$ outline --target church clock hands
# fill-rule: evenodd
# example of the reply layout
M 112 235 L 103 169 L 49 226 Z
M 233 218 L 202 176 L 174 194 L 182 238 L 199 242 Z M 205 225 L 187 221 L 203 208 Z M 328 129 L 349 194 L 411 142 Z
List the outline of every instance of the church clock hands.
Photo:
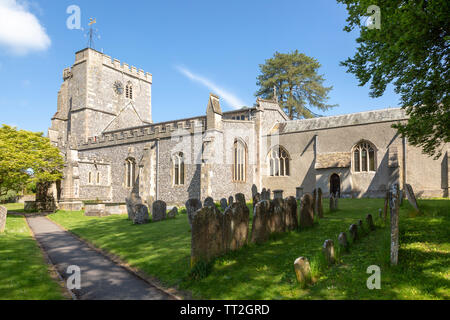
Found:
M 118 95 L 122 95 L 124 91 L 123 85 L 120 81 L 116 81 L 113 86 L 114 86 L 114 90 Z

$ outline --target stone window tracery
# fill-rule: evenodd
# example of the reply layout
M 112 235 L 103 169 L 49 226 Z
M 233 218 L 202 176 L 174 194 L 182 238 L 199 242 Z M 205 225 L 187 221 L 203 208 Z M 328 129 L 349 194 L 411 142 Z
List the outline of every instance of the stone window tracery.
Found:
M 353 172 L 372 172 L 376 171 L 375 158 L 375 148 L 371 143 L 366 141 L 362 141 L 356 145 L 353 149 L 353 155 L 352 159 L 353 163 Z
M 281 146 L 277 146 L 272 149 L 269 155 L 270 176 L 290 176 L 290 160 L 289 155 L 285 148 Z
M 239 140 L 234 141 L 233 154 L 233 179 L 234 181 L 245 182 L 246 178 L 246 148 L 243 142 Z
M 174 185 L 184 185 L 185 166 L 184 161 L 184 156 L 182 152 L 178 152 L 180 153 L 175 154 L 172 159 L 173 163 L 173 173 Z

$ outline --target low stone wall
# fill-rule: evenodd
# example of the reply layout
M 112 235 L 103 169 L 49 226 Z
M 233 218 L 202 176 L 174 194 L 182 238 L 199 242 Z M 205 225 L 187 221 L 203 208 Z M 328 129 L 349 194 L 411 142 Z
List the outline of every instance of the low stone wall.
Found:
M 25 203 L 27 201 L 36 201 L 36 195 L 32 194 L 34 195 L 24 195 L 19 197 L 18 202 L 19 203 Z
M 7 210 L 6 207 L 0 206 L 0 233 L 3 233 L 5 229 L 6 225 Z

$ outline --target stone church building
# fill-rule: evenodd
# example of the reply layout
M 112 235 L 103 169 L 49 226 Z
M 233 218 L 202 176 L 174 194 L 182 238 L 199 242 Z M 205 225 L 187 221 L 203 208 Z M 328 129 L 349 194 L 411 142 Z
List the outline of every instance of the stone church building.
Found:
M 157 123 L 152 122 L 152 75 L 92 49 L 85 49 L 75 54 L 75 64 L 63 71 L 63 82 L 58 93 L 57 110 L 48 133 L 51 140 L 61 151 L 65 158 L 64 178 L 58 185 L 58 201 L 61 209 L 80 210 L 84 201 L 100 201 L 106 204 L 112 213 L 125 212 L 125 200 L 136 183 L 142 198 L 148 203 L 161 199 L 170 205 L 182 204 L 189 198 L 198 198 L 203 201 L 208 195 L 217 200 L 242 192 L 251 200 L 251 188 L 254 183 L 259 189 L 284 190 L 284 196 L 295 195 L 298 187 L 309 193 L 320 186 L 326 196 L 332 192 L 344 197 L 383 197 L 391 184 L 398 183 L 402 187 L 409 182 L 419 197 L 447 197 L 449 192 L 448 149 L 446 145 L 442 157 L 436 160 L 422 154 L 420 149 L 413 147 L 390 126 L 395 123 L 405 121 L 407 117 L 402 109 L 388 109 L 303 120 L 289 120 L 276 101 L 258 99 L 253 107 L 227 112 L 221 110 L 219 97 L 212 94 L 205 100 L 206 114 L 193 118 Z

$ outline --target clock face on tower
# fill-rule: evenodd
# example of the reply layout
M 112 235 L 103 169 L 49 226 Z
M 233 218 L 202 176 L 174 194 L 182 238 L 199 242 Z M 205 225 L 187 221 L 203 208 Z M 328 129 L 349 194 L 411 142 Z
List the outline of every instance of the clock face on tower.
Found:
M 116 81 L 113 86 L 114 86 L 114 91 L 119 95 L 123 94 L 124 88 L 123 89 L 123 85 L 120 81 Z

